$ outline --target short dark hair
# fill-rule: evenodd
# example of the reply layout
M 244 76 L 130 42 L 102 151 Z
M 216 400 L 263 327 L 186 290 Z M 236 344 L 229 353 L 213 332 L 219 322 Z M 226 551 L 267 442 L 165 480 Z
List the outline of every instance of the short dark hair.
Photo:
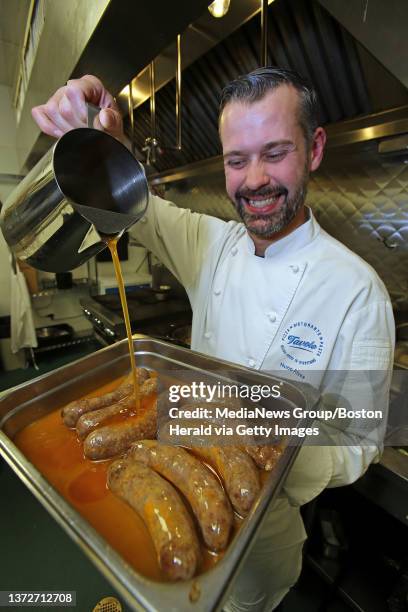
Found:
M 250 103 L 255 102 L 263 98 L 268 92 L 284 84 L 293 86 L 299 93 L 300 98 L 299 111 L 299 122 L 304 134 L 307 146 L 310 146 L 313 138 L 314 131 L 319 126 L 318 113 L 318 99 L 317 94 L 313 86 L 304 78 L 294 71 L 273 66 L 267 66 L 255 70 L 245 75 L 240 76 L 226 85 L 222 91 L 219 112 L 220 119 L 224 109 L 231 101 L 242 100 Z

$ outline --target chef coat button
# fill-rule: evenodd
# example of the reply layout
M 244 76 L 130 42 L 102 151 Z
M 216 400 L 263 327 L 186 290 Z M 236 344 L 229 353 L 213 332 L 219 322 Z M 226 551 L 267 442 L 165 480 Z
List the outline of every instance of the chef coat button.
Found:
M 277 316 L 275 312 L 269 312 L 267 315 L 268 317 L 271 322 L 275 322 L 277 317 Z
M 291 267 L 294 274 L 297 274 L 299 271 L 299 266 L 295 265 L 292 265 Z
M 231 248 L 231 255 L 235 256 L 238 252 L 238 248 L 235 246 Z
M 212 333 L 208 331 L 204 333 L 204 337 L 207 339 L 210 339 L 212 335 Z
M 251 368 L 255 367 L 256 362 L 255 361 L 255 360 L 251 358 L 251 359 L 248 360 L 248 363 L 249 367 L 253 367 Z
M 214 295 L 217 296 L 219 296 L 221 293 L 221 289 L 215 289 L 214 291 Z

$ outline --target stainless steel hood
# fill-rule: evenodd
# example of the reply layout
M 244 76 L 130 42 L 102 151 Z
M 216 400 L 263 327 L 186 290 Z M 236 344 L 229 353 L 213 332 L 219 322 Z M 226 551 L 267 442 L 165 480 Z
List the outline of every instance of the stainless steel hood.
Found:
M 128 110 L 126 97 L 118 94 L 133 79 L 133 98 L 136 148 L 140 151 L 150 134 L 149 84 L 147 66 L 154 58 L 156 74 L 156 119 L 158 140 L 165 150 L 156 163 L 157 172 L 163 172 L 216 156 L 220 153 L 217 126 L 218 104 L 221 89 L 226 82 L 259 66 L 259 56 L 261 37 L 260 0 L 231 0 L 230 12 L 222 19 L 213 19 L 207 10 L 210 0 L 180 0 L 173 2 L 162 0 L 140 3 L 133 0 L 111 0 L 72 75 L 76 77 L 86 73 L 97 74 L 120 100 L 125 116 Z M 400 55 L 408 46 L 405 30 L 408 8 L 408 0 L 366 0 L 347 2 L 340 0 L 272 0 L 268 12 L 268 63 L 298 70 L 315 84 L 321 101 L 321 123 L 335 130 L 347 128 L 347 121 L 364 116 L 365 126 L 370 127 L 370 116 L 399 107 L 408 107 L 407 68 Z M 176 131 L 175 100 L 176 36 L 182 32 L 182 119 L 183 147 L 181 152 L 169 149 L 174 144 Z M 48 145 L 47 138 L 41 137 L 29 163 L 34 163 Z M 368 10 L 364 22 L 364 9 L 367 4 Z
M 175 40 L 178 33 L 183 32 L 205 12 L 211 0 L 150 0 L 146 1 L 130 0 L 110 0 L 110 1 L 70 77 L 78 78 L 86 74 L 93 74 L 99 77 L 110 91 L 115 95 L 137 74 Z M 26 169 L 31 169 L 49 148 L 55 140 L 41 133 L 38 138 L 26 162 Z M 73 32 L 67 32 L 67 36 L 74 36 Z M 78 29 L 82 24 L 78 23 Z
M 343 155 L 352 155 L 356 159 L 365 153 L 368 149 L 372 152 L 376 149 L 380 155 L 384 157 L 384 161 L 397 159 L 408 164 L 408 105 L 397 108 L 327 125 L 326 130 L 328 139 L 326 147 L 328 155 L 333 159 L 332 153 L 337 149 Z M 159 172 L 149 174 L 149 182 L 153 185 L 165 184 L 201 176 L 205 176 L 219 173 L 223 171 L 223 159 L 220 154 L 212 157 Z M 373 141 L 378 141 L 378 147 L 373 145 Z
M 349 129 L 348 121 L 364 116 L 364 126 L 370 128 L 370 116 L 399 107 L 402 118 L 407 117 L 408 92 L 405 86 L 394 76 L 316 0 L 276 0 L 269 7 L 268 49 L 269 63 L 298 70 L 315 84 L 321 101 L 320 114 L 322 125 L 329 125 L 333 133 Z M 258 13 L 216 44 L 213 39 L 221 33 L 210 30 L 211 24 L 206 16 L 206 34 L 214 38 L 207 44 L 211 48 L 183 70 L 182 109 L 183 148 L 181 152 L 165 148 L 174 142 L 176 126 L 175 119 L 175 86 L 174 79 L 163 85 L 156 94 L 156 118 L 158 139 L 164 150 L 155 163 L 157 171 L 164 172 L 217 156 L 220 152 L 217 128 L 218 102 L 223 84 L 239 75 L 259 66 L 260 30 L 260 17 Z M 150 111 L 148 101 L 143 102 L 146 93 L 141 86 L 139 104 L 134 112 L 136 147 L 141 148 L 150 131 Z M 402 24 L 395 36 L 403 38 Z M 233 0 L 242 6 L 245 0 Z M 379 122 L 373 117 L 373 125 Z M 383 46 L 389 42 L 384 38 Z
M 147 1 L 127 0 L 110 0 L 109 4 L 88 43 L 73 73 L 73 78 L 89 73 L 99 76 L 109 90 L 115 95 L 154 58 L 160 54 L 179 33 L 184 31 L 190 23 L 196 21 L 207 8 L 212 0 L 151 0 Z
M 342 0 L 319 0 L 320 4 L 370 52 L 392 74 L 403 84 L 408 88 L 408 38 L 407 34 L 408 14 L 408 2 L 404 0 L 367 0 L 359 2 L 346 2 Z

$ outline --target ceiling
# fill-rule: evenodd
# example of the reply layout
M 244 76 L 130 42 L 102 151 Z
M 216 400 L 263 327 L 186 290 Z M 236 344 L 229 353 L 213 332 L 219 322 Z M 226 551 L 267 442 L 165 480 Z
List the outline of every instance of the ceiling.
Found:
M 13 86 L 17 68 L 17 64 L 20 51 L 25 30 L 27 17 L 30 5 L 30 0 L 0 0 L 0 85 L 4 85 L 9 87 Z

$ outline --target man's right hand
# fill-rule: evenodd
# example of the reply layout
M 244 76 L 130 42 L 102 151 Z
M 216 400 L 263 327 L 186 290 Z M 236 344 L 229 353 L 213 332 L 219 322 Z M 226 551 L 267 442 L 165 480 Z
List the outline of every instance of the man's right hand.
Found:
M 43 132 L 51 136 L 58 138 L 72 129 L 87 126 L 87 112 L 86 103 L 88 102 L 101 108 L 100 112 L 94 121 L 94 128 L 105 131 L 122 142 L 124 138 L 123 125 L 121 114 L 114 98 L 104 87 L 102 83 L 96 76 L 86 75 L 79 79 L 69 80 L 65 86 L 57 90 L 47 103 L 33 108 L 32 115 L 37 124 Z

